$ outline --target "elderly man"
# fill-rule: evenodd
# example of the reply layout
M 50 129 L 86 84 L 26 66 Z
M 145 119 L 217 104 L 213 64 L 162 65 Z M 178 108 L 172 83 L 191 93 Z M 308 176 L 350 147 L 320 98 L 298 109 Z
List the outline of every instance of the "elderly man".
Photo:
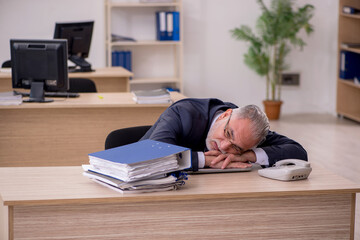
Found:
M 249 105 L 239 108 L 234 104 L 222 101 L 218 99 L 200 99 L 188 98 L 179 101 L 173 104 L 166 110 L 162 114 L 157 121 L 141 139 L 151 139 L 186 147 L 192 149 L 192 170 L 196 171 L 200 168 L 208 167 L 217 168 L 244 168 L 249 167 L 250 163 L 257 163 L 265 167 L 271 166 L 276 162 L 283 159 L 291 158 L 307 160 L 307 154 L 304 148 L 300 144 L 293 140 L 269 130 L 269 123 L 265 114 L 256 105 Z

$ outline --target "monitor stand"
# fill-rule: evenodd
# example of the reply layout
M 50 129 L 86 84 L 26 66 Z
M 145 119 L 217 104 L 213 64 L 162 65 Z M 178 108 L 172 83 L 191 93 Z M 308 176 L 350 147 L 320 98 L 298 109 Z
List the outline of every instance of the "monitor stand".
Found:
M 91 68 L 91 64 L 89 63 L 83 58 L 76 55 L 71 55 L 73 56 L 69 56 L 69 60 L 73 62 L 76 66 L 75 68 L 69 68 L 69 72 L 89 72 L 94 71 Z M 80 68 L 77 68 L 78 67 Z
M 53 100 L 51 99 L 46 99 L 45 97 L 44 86 L 44 82 L 32 82 L 31 85 L 31 87 L 29 99 L 24 99 L 23 102 L 39 102 L 43 103 L 48 102 L 53 102 Z

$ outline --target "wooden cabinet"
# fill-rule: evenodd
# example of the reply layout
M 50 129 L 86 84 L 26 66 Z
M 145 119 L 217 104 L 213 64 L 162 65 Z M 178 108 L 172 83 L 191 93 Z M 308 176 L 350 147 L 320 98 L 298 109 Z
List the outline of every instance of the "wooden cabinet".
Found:
M 132 55 L 132 71 L 135 75 L 130 81 L 130 90 L 149 89 L 153 89 L 161 87 L 170 87 L 179 89 L 182 93 L 183 88 L 182 83 L 183 35 L 183 27 L 182 0 L 174 0 L 171 2 L 155 2 L 127 1 L 105 0 L 106 22 L 106 44 L 107 66 L 112 66 L 112 51 L 131 51 Z M 180 41 L 160 41 L 156 40 L 156 11 L 178 11 L 180 14 Z M 113 34 L 130 37 L 137 41 L 112 41 L 111 36 Z
M 344 60 L 345 59 L 341 60 L 341 51 L 343 50 L 359 54 L 360 56 L 360 48 L 345 47 L 342 43 L 360 43 L 360 14 L 351 14 L 343 13 L 343 6 L 350 7 L 360 9 L 360 1 L 356 0 L 339 0 L 339 14 L 338 37 L 338 68 L 337 75 L 338 73 L 337 82 L 337 101 L 336 108 L 337 114 L 360 122 L 360 84 L 355 82 L 353 79 L 342 79 L 340 76 L 341 64 L 344 64 Z M 356 67 L 360 70 L 360 65 Z

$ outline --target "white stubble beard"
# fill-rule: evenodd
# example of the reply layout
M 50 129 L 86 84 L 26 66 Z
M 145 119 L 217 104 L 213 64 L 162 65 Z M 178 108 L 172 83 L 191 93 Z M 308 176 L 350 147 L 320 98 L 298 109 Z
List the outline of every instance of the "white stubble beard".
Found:
M 215 150 L 217 149 L 213 149 L 211 142 L 215 142 L 217 145 L 220 151 L 224 154 L 227 153 L 221 149 L 220 148 L 220 143 L 218 139 L 213 139 L 212 137 L 214 132 L 219 126 L 222 122 L 223 121 L 216 121 L 210 129 L 206 138 L 206 146 L 208 150 Z

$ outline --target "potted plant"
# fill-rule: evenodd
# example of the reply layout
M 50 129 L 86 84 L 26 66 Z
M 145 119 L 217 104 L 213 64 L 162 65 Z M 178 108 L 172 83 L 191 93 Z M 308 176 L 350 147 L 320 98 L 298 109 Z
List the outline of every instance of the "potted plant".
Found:
M 295 10 L 292 0 L 272 0 L 269 8 L 260 0 L 257 1 L 261 8 L 262 12 L 261 16 L 257 19 L 256 28 L 256 35 L 248 26 L 242 25 L 238 28 L 231 30 L 232 35 L 235 39 L 245 41 L 250 43 L 248 51 L 244 56 L 245 64 L 261 76 L 266 76 L 266 99 L 263 101 L 266 113 L 269 119 L 279 119 L 281 103 L 281 80 L 282 72 L 288 68 L 285 59 L 290 51 L 290 46 L 299 47 L 301 50 L 306 43 L 297 35 L 303 28 L 308 35 L 313 31 L 313 27 L 309 22 L 313 15 L 314 6 L 308 4 Z M 279 112 L 275 113 L 269 112 L 268 104 L 273 108 L 277 108 Z

